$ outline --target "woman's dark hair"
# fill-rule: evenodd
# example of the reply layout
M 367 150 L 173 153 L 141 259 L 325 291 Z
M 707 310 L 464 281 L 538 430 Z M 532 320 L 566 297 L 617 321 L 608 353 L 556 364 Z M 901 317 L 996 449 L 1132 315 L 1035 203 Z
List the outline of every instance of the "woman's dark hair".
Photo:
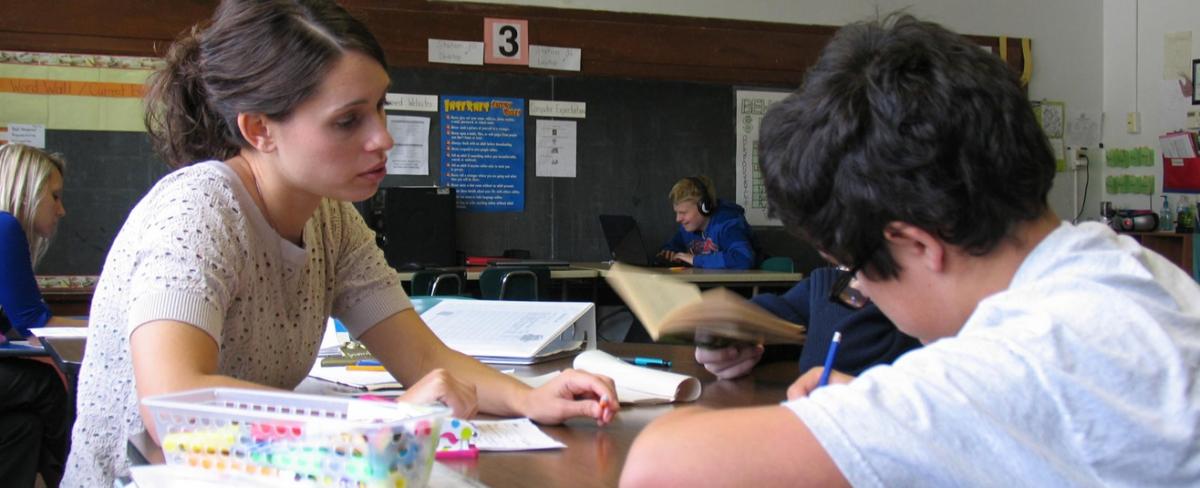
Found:
M 145 121 L 156 151 L 172 166 L 179 167 L 204 159 L 229 159 L 248 144 L 238 130 L 236 118 L 239 113 L 261 113 L 275 120 L 286 120 L 298 105 L 314 94 L 325 75 L 345 51 L 353 50 L 368 55 L 386 68 L 385 52 L 363 24 L 331 0 L 223 0 L 207 26 L 195 25 L 172 45 L 166 57 L 166 64 L 148 80 Z
M 900 269 L 886 249 L 883 232 L 888 222 L 910 223 L 976 256 L 988 253 L 1020 223 L 1041 217 L 1048 209 L 1047 196 L 1054 179 L 1055 165 L 1051 150 L 1013 71 L 994 54 L 936 24 L 896 15 L 879 22 L 851 24 L 839 30 L 810 70 L 798 91 L 771 109 L 762 121 L 760 133 L 761 165 L 771 210 L 792 231 L 846 266 L 862 266 L 871 277 L 893 279 Z

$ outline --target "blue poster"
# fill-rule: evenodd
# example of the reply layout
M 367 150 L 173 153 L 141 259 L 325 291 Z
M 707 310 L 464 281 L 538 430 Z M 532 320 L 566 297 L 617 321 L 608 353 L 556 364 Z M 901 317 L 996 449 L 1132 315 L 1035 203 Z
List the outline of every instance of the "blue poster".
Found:
M 488 212 L 520 212 L 524 209 L 525 141 L 524 100 L 510 98 L 443 96 L 441 108 L 441 129 L 442 151 L 440 185 L 454 187 L 457 194 L 457 207 L 461 210 Z

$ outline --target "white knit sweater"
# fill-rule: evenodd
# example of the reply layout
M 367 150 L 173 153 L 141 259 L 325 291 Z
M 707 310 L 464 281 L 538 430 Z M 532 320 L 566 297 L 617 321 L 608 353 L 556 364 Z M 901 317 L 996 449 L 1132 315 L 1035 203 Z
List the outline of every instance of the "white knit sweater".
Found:
M 328 316 L 338 317 L 356 337 L 385 318 L 411 306 L 394 270 L 388 267 L 372 233 L 350 203 L 323 200 L 303 230 L 303 249 L 280 237 L 269 225 L 234 172 L 221 162 L 211 161 L 186 167 L 163 178 L 132 211 L 109 252 L 92 302 L 89 337 L 78 385 L 78 412 L 63 486 L 107 487 L 127 472 L 126 439 L 144 430 L 129 352 L 129 336 L 136 327 L 153 320 L 168 319 L 191 324 L 209 334 L 219 346 L 218 374 L 284 389 L 293 389 L 306 375 L 314 361 Z

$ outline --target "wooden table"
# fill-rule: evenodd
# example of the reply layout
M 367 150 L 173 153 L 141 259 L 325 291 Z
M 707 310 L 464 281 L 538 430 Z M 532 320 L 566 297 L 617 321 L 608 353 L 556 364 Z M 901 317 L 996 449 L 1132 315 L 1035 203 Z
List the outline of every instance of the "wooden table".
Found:
M 652 406 L 624 406 L 611 424 L 601 428 L 588 419 L 576 419 L 559 426 L 541 426 L 542 430 L 568 447 L 564 449 L 544 451 L 506 452 L 484 452 L 475 460 L 438 461 L 448 468 L 493 487 L 542 486 L 603 487 L 616 486 L 627 454 L 635 437 L 650 421 L 676 408 L 694 405 L 717 408 L 772 404 L 784 400 L 787 386 L 798 376 L 797 363 L 791 361 L 763 366 L 755 370 L 752 376 L 734 380 L 717 381 L 694 361 L 692 347 L 650 344 L 602 343 L 601 348 L 616 355 L 625 356 L 641 355 L 670 359 L 673 363 L 672 371 L 697 376 L 703 384 L 703 394 L 693 403 Z M 162 464 L 163 458 L 160 448 L 144 433 L 129 439 L 130 460 Z M 517 374 L 524 376 L 538 374 L 569 367 L 571 359 L 563 359 L 542 364 L 519 368 Z

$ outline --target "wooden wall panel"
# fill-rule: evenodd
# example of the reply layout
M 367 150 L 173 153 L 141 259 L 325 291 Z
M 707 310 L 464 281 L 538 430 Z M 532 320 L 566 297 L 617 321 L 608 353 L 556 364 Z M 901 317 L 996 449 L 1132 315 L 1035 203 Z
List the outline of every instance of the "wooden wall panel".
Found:
M 426 60 L 428 38 L 481 41 L 483 17 L 527 18 L 532 44 L 582 48 L 582 72 L 545 71 L 521 67 L 494 65 L 475 67 L 452 66 L 459 70 L 555 74 L 559 76 L 585 76 L 694 81 L 753 85 L 796 86 L 836 28 L 832 27 L 641 14 L 413 0 L 343 0 L 343 4 L 366 22 L 385 47 L 391 65 L 398 67 L 430 67 Z M 134 1 L 68 0 L 33 3 L 26 0 L 0 0 L 0 49 L 38 51 L 129 55 L 159 55 L 176 35 L 198 21 L 208 18 L 217 2 L 213 0 L 146 0 Z M 1021 65 L 1019 40 L 1010 40 L 1010 62 L 1019 72 Z M 998 47 L 997 37 L 972 37 L 980 43 Z

